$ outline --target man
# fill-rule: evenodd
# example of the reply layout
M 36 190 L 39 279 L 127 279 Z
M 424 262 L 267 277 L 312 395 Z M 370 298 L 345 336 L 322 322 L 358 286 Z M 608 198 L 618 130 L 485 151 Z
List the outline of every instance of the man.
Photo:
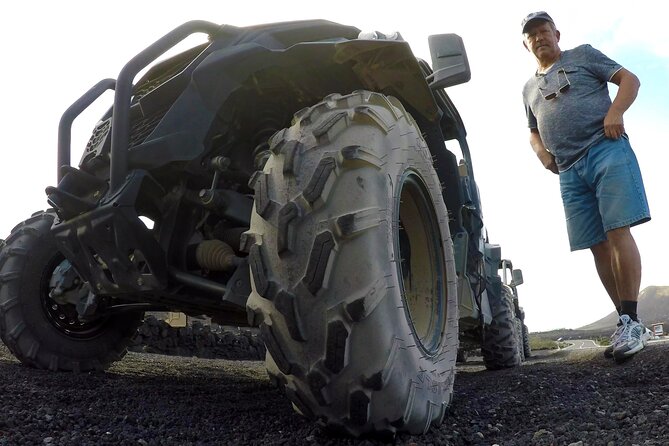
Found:
M 525 48 L 533 54 L 538 66 L 536 73 L 524 84 L 523 95 L 530 131 L 530 144 L 543 166 L 559 176 L 571 250 L 591 249 L 598 274 L 619 315 L 619 324 L 604 355 L 623 361 L 643 349 L 650 336 L 636 315 L 641 273 L 641 262 L 638 249 L 629 227 L 651 220 L 639 167 L 624 129 L 623 114 L 635 100 L 640 84 L 636 76 L 588 44 L 564 51 L 559 48 L 560 34 L 552 18 L 544 11 L 528 14 L 522 22 Z M 610 99 L 607 81 L 619 86 L 614 101 Z

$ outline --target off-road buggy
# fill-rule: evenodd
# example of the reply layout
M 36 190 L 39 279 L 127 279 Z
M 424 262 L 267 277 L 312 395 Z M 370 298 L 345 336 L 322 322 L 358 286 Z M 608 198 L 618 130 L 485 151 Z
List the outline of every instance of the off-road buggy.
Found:
M 51 209 L 37 213 L 13 229 L 0 254 L 0 337 L 18 359 L 27 365 L 58 371 L 100 371 L 122 357 L 145 312 L 167 310 L 207 316 L 221 324 L 258 326 L 266 347 L 268 372 L 299 412 L 331 428 L 352 434 L 409 432 L 418 434 L 441 422 L 452 397 L 458 346 L 467 342 L 480 346 L 489 369 L 519 365 L 522 357 L 522 317 L 514 289 L 522 280 L 518 270 L 505 286 L 498 272 L 503 265 L 499 246 L 488 243 L 464 125 L 444 88 L 468 81 L 471 74 L 461 38 L 451 34 L 431 36 L 432 67 L 415 56 L 399 34 L 390 37 L 320 20 L 239 27 L 196 21 L 179 26 L 132 59 L 114 80 L 102 80 L 65 111 L 59 126 L 58 186 L 45 189 Z M 114 106 L 97 123 L 77 168 L 70 166 L 70 132 L 73 120 L 107 89 L 115 90 Z M 192 33 L 207 33 L 209 41 L 154 64 L 154 60 Z M 450 140 L 463 155 L 461 161 L 444 143 Z M 137 73 L 153 63 L 135 84 Z

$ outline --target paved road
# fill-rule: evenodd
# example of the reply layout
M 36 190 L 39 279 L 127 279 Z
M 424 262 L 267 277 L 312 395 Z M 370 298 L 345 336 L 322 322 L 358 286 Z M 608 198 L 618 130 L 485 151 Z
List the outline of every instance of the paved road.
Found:
M 570 342 L 570 344 L 567 348 L 566 346 L 565 349 L 572 349 L 577 350 L 584 349 L 603 348 L 592 340 L 569 340 L 564 342 Z
M 563 349 L 581 350 L 586 349 L 590 349 L 605 348 L 604 346 L 600 346 L 593 340 L 571 340 L 563 341 L 571 344 Z M 669 337 L 665 336 L 658 339 L 653 339 L 649 340 L 649 343 L 660 343 L 669 342 Z

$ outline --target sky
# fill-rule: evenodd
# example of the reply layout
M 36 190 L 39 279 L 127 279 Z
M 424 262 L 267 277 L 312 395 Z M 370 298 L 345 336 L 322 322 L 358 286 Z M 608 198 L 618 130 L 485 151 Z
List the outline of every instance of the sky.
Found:
M 669 285 L 666 261 L 669 206 L 664 196 L 669 189 L 667 143 L 669 139 L 669 42 L 665 19 L 645 3 L 634 11 L 629 2 L 539 1 L 489 2 L 473 0 L 462 2 L 416 0 L 410 3 L 342 1 L 335 3 L 298 0 L 289 2 L 235 2 L 195 0 L 175 3 L 154 0 L 101 2 L 35 0 L 31 2 L 16 2 L 0 19 L 0 145 L 2 211 L 0 215 L 0 238 L 6 238 L 14 225 L 47 206 L 44 188 L 56 184 L 57 126 L 63 112 L 89 88 L 103 78 L 116 78 L 123 65 L 141 50 L 183 22 L 196 19 L 237 26 L 301 19 L 324 19 L 358 27 L 364 31 L 400 32 L 418 58 L 429 60 L 428 35 L 457 32 L 464 40 L 472 72 L 471 82 L 447 89 L 465 123 L 490 242 L 501 245 L 503 258 L 512 259 L 514 267 L 522 269 L 525 281 L 518 291 L 528 327 L 532 332 L 583 326 L 609 314 L 614 308 L 598 279 L 589 250 L 570 253 L 559 190 L 558 177 L 543 169 L 529 145 L 521 89 L 536 68 L 534 58 L 523 48 L 520 21 L 530 11 L 547 10 L 561 32 L 561 48 L 565 50 L 587 42 L 637 75 L 641 81 L 639 96 L 625 116 L 625 125 L 641 167 L 653 220 L 632 230 L 641 252 L 643 271 L 641 287 Z M 77 161 L 95 123 L 112 102 L 112 93 L 107 93 L 74 122 L 72 160 Z M 652 315 L 639 314 L 648 323 L 655 322 Z

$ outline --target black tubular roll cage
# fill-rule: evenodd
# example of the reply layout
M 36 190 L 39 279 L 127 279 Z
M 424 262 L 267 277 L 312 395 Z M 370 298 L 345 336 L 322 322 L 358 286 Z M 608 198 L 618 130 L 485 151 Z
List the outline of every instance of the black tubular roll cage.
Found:
M 110 79 L 105 79 L 97 83 L 67 109 L 60 120 L 58 130 L 57 181 L 61 181 L 65 173 L 61 166 L 70 166 L 71 160 L 71 129 L 73 121 L 105 92 L 110 89 L 115 91 L 112 120 L 110 162 L 110 194 L 114 192 L 123 185 L 128 171 L 128 149 L 130 138 L 130 110 L 134 77 L 143 69 L 167 51 L 191 35 L 197 33 L 205 33 L 211 36 L 221 31 L 221 26 L 207 21 L 196 20 L 187 22 L 168 33 L 131 59 L 123 68 L 118 75 L 118 80 Z

